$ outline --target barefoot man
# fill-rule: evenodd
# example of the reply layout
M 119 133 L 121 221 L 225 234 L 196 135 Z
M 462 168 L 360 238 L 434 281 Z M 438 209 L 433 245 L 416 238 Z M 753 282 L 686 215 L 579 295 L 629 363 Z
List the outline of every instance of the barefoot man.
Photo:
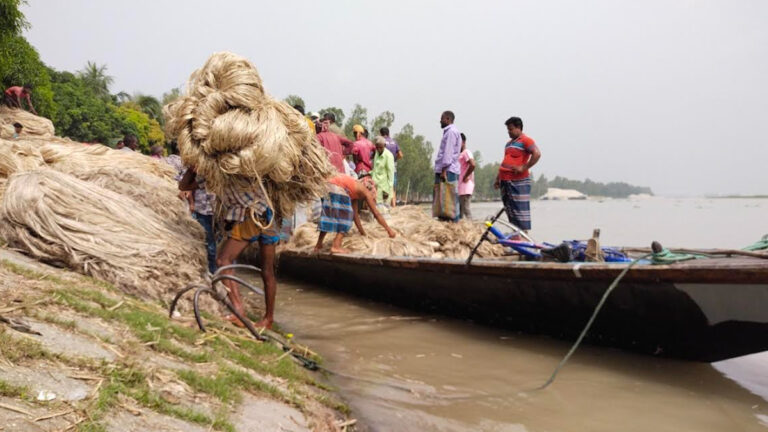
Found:
M 320 232 L 314 251 L 319 252 L 322 247 L 324 239 L 327 233 L 336 233 L 331 248 L 330 253 L 348 253 L 341 247 L 344 234 L 350 230 L 353 220 L 361 235 L 366 235 L 358 214 L 358 200 L 364 200 L 367 204 L 377 221 L 387 232 L 390 238 L 394 238 L 396 234 L 388 225 L 377 208 L 375 196 L 368 188 L 365 183 L 346 175 L 338 175 L 329 179 L 329 192 L 322 199 L 322 211 L 318 227 Z
M 230 188 L 225 190 L 223 195 L 217 196 L 223 207 L 227 233 L 227 238 L 217 254 L 216 263 L 219 268 L 233 264 L 243 250 L 251 243 L 259 243 L 261 275 L 265 294 L 265 313 L 263 319 L 254 326 L 271 329 L 274 319 L 275 300 L 277 287 L 274 267 L 275 251 L 279 238 L 279 224 L 261 191 L 257 189 L 239 190 Z M 194 169 L 190 167 L 179 182 L 179 189 L 183 191 L 192 191 L 199 187 L 204 189 L 204 180 L 197 176 Z M 241 315 L 245 316 L 244 307 L 237 283 L 225 279 L 224 284 L 228 289 L 228 297 L 234 307 Z M 240 327 L 245 326 L 235 315 L 226 315 L 225 319 Z M 233 274 L 231 270 L 222 272 L 222 274 Z

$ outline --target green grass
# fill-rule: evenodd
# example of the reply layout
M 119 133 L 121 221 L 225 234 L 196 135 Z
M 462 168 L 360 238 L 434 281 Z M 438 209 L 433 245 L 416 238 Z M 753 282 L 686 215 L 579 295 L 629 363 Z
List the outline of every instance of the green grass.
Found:
M 66 329 L 71 330 L 77 330 L 77 325 L 75 320 L 65 320 L 49 314 L 36 314 L 32 314 L 37 318 L 59 326 Z
M 215 377 L 204 376 L 192 370 L 178 370 L 177 374 L 181 380 L 188 384 L 194 390 L 200 392 L 210 394 L 225 403 L 236 402 L 240 402 L 241 398 L 241 393 L 237 389 L 243 389 L 265 393 L 281 399 L 285 399 L 285 395 L 278 389 L 270 384 L 255 379 L 249 373 L 229 368 L 224 368 L 215 375 Z
M 48 351 L 37 341 L 27 337 L 12 337 L 2 328 L 0 328 L 0 344 L 3 356 L 12 362 L 15 363 L 25 360 L 34 359 L 46 359 L 51 360 L 60 357 Z
M 14 397 L 18 398 L 25 399 L 29 393 L 29 388 L 22 386 L 17 386 L 2 380 L 0 380 L 0 396 L 9 397 Z
M 176 372 L 179 378 L 197 392 L 209 394 L 225 404 L 213 417 L 192 408 L 171 404 L 148 386 L 146 374 L 140 367 L 120 360 L 113 364 L 69 358 L 51 353 L 34 339 L 10 337 L 0 327 L 0 342 L 4 356 L 13 362 L 31 359 L 53 360 L 81 367 L 98 373 L 106 378 L 97 396 L 86 409 L 90 416 L 89 420 L 79 425 L 77 430 L 83 432 L 105 432 L 104 420 L 117 406 L 120 395 L 132 398 L 140 405 L 154 411 L 200 425 L 211 426 L 217 431 L 234 432 L 235 428 L 227 419 L 229 412 L 226 406 L 240 401 L 243 391 L 262 393 L 304 409 L 304 402 L 301 398 L 301 382 L 329 390 L 298 365 L 275 344 L 235 337 L 230 338 L 234 345 L 219 337 L 206 339 L 200 348 L 194 345 L 203 335 L 198 330 L 181 326 L 168 319 L 166 312 L 160 307 L 123 295 L 116 299 L 113 293 L 119 293 L 111 284 L 88 277 L 72 280 L 37 272 L 4 260 L 0 264 L 14 273 L 30 279 L 47 281 L 52 301 L 81 313 L 125 325 L 143 345 L 149 342 L 153 350 L 173 355 L 183 360 L 196 363 L 217 362 L 221 367 L 215 376 L 206 376 L 192 370 L 180 370 Z M 290 383 L 287 392 L 256 378 L 249 372 L 226 366 L 227 361 L 262 374 L 284 378 Z M 349 413 L 349 408 L 327 396 L 303 395 L 313 397 L 320 402 L 345 414 Z M 59 319 L 54 315 L 37 315 L 43 319 L 70 329 L 77 329 L 76 321 Z M 0 395 L 21 395 L 25 390 L 0 381 Z M 211 327 L 227 328 L 217 323 L 212 323 Z

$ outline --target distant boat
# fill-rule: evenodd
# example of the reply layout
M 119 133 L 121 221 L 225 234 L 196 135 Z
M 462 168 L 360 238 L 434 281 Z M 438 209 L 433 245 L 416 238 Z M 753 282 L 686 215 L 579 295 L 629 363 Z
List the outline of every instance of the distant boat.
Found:
M 469 267 L 461 260 L 423 258 L 317 254 L 283 251 L 278 259 L 281 274 L 362 296 L 432 313 L 444 314 L 501 327 L 573 340 L 578 336 L 605 290 L 627 264 L 527 262 L 477 258 Z M 588 335 L 585 341 L 655 355 L 710 362 L 768 350 L 768 259 L 741 257 L 685 261 L 667 265 L 638 265 L 631 269 L 608 299 Z
M 548 188 L 548 192 L 538 199 L 543 200 L 587 200 L 588 196 L 576 190 L 572 189 Z

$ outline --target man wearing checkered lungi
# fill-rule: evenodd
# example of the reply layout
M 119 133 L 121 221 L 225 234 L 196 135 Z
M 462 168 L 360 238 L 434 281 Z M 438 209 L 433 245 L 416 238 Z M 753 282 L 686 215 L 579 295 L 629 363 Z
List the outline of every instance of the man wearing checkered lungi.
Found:
M 510 139 L 505 145 L 504 158 L 499 170 L 494 187 L 501 190 L 501 196 L 507 216 L 510 222 L 525 231 L 529 231 L 531 227 L 530 198 L 531 186 L 532 181 L 528 170 L 539 161 L 541 154 L 533 139 L 523 133 L 523 123 L 520 117 L 510 117 L 505 123 Z

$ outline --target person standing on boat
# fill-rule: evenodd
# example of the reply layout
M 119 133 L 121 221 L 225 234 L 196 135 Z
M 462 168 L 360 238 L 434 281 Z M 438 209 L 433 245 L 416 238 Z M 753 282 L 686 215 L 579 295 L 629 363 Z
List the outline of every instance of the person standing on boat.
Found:
M 464 133 L 461 133 L 461 153 L 459 157 L 460 169 L 461 169 L 460 178 L 458 189 L 460 208 L 460 218 L 471 219 L 470 203 L 474 188 L 474 172 L 476 164 L 472 154 L 466 147 L 466 137 Z
M 369 172 L 373 169 L 372 156 L 375 150 L 375 146 L 365 135 L 365 128 L 361 125 L 357 124 L 353 126 L 353 131 L 356 140 L 353 145 L 352 154 L 355 165 L 354 172 L 359 175 L 362 171 Z
M 461 150 L 461 139 L 459 130 L 454 126 L 455 116 L 452 111 L 444 111 L 441 116 L 440 123 L 443 133 L 440 145 L 435 161 L 435 192 L 433 196 L 433 216 L 444 221 L 458 221 L 460 215 L 458 197 L 458 184 L 460 173 L 459 157 Z M 444 187 L 443 183 L 447 183 L 449 187 Z
M 314 251 L 319 252 L 322 248 L 325 237 L 328 233 L 336 233 L 330 251 L 332 253 L 348 253 L 342 246 L 343 235 L 351 229 L 353 220 L 362 237 L 366 234 L 359 217 L 358 207 L 358 200 L 364 200 L 377 221 L 386 231 L 390 238 L 394 238 L 396 234 L 389 226 L 377 208 L 375 196 L 371 190 L 372 186 L 371 182 L 360 181 L 346 175 L 338 175 L 330 178 L 328 193 L 322 199 L 322 211 L 318 225 L 319 235 Z
M 333 132 L 331 128 L 332 124 L 329 118 L 334 117 L 326 115 L 326 119 L 321 122 L 321 130 L 316 136 L 319 143 L 325 148 L 328 153 L 331 164 L 341 173 L 345 173 L 344 165 L 345 161 L 344 156 L 352 153 L 354 143 L 344 136 Z
M 386 140 L 382 137 L 377 137 L 376 141 L 372 175 L 376 188 L 376 199 L 377 203 L 388 204 L 394 188 L 395 166 L 394 157 L 392 153 L 386 149 Z
M 512 116 L 505 123 L 510 140 L 505 144 L 504 158 L 501 165 L 494 185 L 495 189 L 501 189 L 501 196 L 509 222 L 521 229 L 528 232 L 531 228 L 530 198 L 531 186 L 531 180 L 529 171 L 540 159 L 541 153 L 533 139 L 523 133 L 523 123 L 521 118 Z
M 386 149 L 390 151 L 394 157 L 395 165 L 394 186 L 392 192 L 391 203 L 391 207 L 395 207 L 397 203 L 396 202 L 397 172 L 397 162 L 403 158 L 403 153 L 397 141 L 390 137 L 390 132 L 388 127 L 382 127 L 379 131 L 381 136 L 386 140 Z

